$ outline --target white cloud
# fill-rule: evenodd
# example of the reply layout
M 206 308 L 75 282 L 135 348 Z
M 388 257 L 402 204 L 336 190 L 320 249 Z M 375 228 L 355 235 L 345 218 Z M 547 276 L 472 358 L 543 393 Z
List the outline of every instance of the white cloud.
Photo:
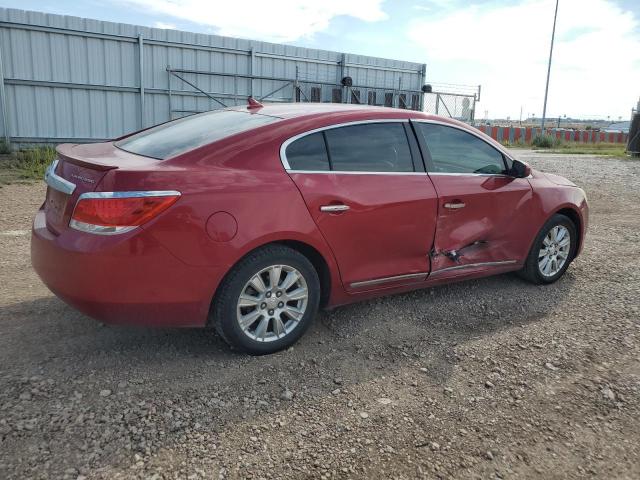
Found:
M 474 5 L 463 9 L 449 10 L 440 15 L 414 19 L 407 30 L 410 41 L 422 46 L 427 57 L 428 75 L 436 80 L 464 83 L 482 83 L 483 98 L 478 107 L 478 118 L 486 108 L 490 117 L 507 116 L 517 117 L 522 104 L 526 115 L 533 112 L 541 116 L 546 72 L 555 1 L 551 0 L 526 0 L 517 5 L 500 7 L 493 4 Z M 588 116 L 595 115 L 628 116 L 640 93 L 640 36 L 638 32 L 638 19 L 609 0 L 564 0 L 560 2 L 547 111 L 548 115 Z
M 230 1 L 226 2 L 201 0 L 122 0 L 127 4 L 149 11 L 155 12 L 214 28 L 217 34 L 279 42 L 287 42 L 310 36 L 327 28 L 331 19 L 337 16 L 348 16 L 369 22 L 382 20 L 387 17 L 380 7 L 383 0 L 262 0 L 250 0 L 239 2 Z
M 177 28 L 174 24 L 157 21 L 156 21 L 153 26 L 156 28 L 165 29 L 169 29 L 173 30 Z

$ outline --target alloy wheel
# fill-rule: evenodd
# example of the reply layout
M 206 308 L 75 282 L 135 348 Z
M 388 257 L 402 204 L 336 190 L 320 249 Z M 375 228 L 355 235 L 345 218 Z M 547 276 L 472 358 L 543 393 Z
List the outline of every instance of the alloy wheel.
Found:
M 248 281 L 243 288 L 237 302 L 237 322 L 244 334 L 253 340 L 261 342 L 270 342 L 283 338 L 295 329 L 304 316 L 307 307 L 309 295 L 307 283 L 303 275 L 295 268 L 285 265 L 272 265 L 261 270 Z
M 557 225 L 551 228 L 543 240 L 541 248 L 538 255 L 538 267 L 541 274 L 546 277 L 552 277 L 560 272 L 563 267 L 568 260 L 571 247 L 571 239 L 569 230 L 564 225 Z

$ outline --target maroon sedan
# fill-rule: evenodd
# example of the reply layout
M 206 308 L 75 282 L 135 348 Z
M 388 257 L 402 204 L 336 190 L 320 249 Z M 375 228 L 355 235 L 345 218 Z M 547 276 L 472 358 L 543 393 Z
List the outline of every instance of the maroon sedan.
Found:
M 581 250 L 589 218 L 585 192 L 563 177 L 532 170 L 484 134 L 460 122 L 412 111 L 339 104 L 285 104 L 265 106 L 253 105 L 204 113 L 173 121 L 107 143 L 58 146 L 58 157 L 46 172 L 47 196 L 33 223 L 32 262 L 37 273 L 55 294 L 84 313 L 107 323 L 191 327 L 213 326 L 229 344 L 253 354 L 270 353 L 291 345 L 305 332 L 320 307 L 328 308 L 377 296 L 512 271 L 539 285 L 556 281 Z

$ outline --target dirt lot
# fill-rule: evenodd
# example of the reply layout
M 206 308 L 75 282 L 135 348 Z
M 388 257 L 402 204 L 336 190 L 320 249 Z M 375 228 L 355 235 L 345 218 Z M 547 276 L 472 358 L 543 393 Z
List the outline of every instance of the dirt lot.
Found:
M 583 156 L 543 155 L 522 151 L 516 154 L 539 168 L 567 176 L 587 190 L 591 207 L 591 225 L 584 253 L 556 285 L 543 287 L 526 284 L 513 274 L 420 291 L 324 312 L 295 349 L 257 359 L 233 353 L 210 331 L 104 327 L 68 307 L 49 293 L 30 268 L 28 227 L 45 191 L 41 185 L 16 185 L 0 188 L 0 478 L 435 478 L 640 478 L 640 162 Z

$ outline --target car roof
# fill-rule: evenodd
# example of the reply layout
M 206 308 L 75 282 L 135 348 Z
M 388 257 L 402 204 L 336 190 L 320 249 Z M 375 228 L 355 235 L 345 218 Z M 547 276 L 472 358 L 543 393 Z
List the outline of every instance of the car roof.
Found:
M 229 110 L 240 111 L 276 117 L 284 120 L 307 119 L 330 119 L 338 121 L 347 121 L 367 120 L 376 118 L 385 119 L 397 118 L 416 119 L 424 119 L 453 124 L 466 129 L 471 129 L 468 125 L 455 119 L 433 115 L 420 111 L 388 107 L 356 104 L 301 102 L 299 103 L 264 103 L 264 107 L 256 108 L 248 108 L 248 106 L 238 106 L 229 108 Z
M 342 112 L 356 113 L 360 111 L 365 114 L 370 114 L 375 112 L 386 113 L 390 111 L 406 112 L 406 110 L 367 105 L 332 103 L 319 103 L 305 102 L 303 103 L 265 103 L 263 108 L 251 108 L 249 111 L 265 115 L 269 115 L 287 119 L 291 118 L 331 114 Z M 233 109 L 242 111 L 247 110 L 247 106 L 233 107 Z
M 263 107 L 257 108 L 249 108 L 245 106 L 231 107 L 229 110 L 242 111 L 288 119 L 314 116 L 312 117 L 333 116 L 336 114 L 347 114 L 351 116 L 356 116 L 360 114 L 367 117 L 377 114 L 384 116 L 391 116 L 395 117 L 400 116 L 408 118 L 415 117 L 431 117 L 421 112 L 412 110 L 378 106 L 352 104 L 300 102 L 302 103 L 265 103 Z

